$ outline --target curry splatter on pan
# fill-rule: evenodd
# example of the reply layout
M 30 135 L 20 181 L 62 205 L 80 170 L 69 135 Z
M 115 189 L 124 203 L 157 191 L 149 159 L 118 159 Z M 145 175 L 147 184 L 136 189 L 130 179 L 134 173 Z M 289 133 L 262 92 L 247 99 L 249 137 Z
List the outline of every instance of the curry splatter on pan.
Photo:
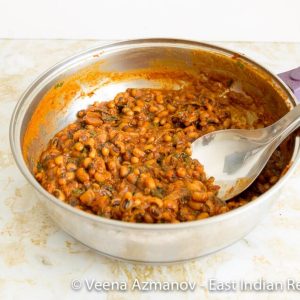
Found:
M 216 46 L 190 41 L 167 39 L 149 39 L 128 41 L 91 49 L 68 59 L 56 65 L 41 76 L 27 89 L 16 106 L 11 122 L 10 133 L 11 147 L 18 166 L 48 210 L 49 214 L 60 227 L 81 242 L 107 256 L 130 261 L 157 263 L 165 263 L 192 259 L 220 249 L 238 240 L 251 230 L 267 212 L 279 190 L 295 168 L 299 158 L 299 139 L 295 134 L 282 144 L 258 181 L 244 194 L 225 205 L 217 201 L 217 189 L 212 180 L 206 177 L 200 164 L 189 159 L 189 143 L 198 136 L 211 130 L 233 127 L 240 128 L 255 128 L 271 124 L 296 105 L 296 98 L 281 80 L 263 67 L 242 55 Z

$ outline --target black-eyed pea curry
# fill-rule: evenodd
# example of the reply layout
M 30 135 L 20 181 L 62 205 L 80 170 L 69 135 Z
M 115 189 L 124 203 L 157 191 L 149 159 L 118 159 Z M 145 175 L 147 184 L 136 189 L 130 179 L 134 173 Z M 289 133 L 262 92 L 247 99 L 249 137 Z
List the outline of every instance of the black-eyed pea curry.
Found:
M 200 136 L 212 131 L 230 128 L 255 128 L 264 127 L 274 122 L 271 115 L 261 107 L 259 100 L 230 89 L 232 81 L 225 78 L 215 78 L 202 74 L 190 85 L 178 90 L 138 89 L 130 89 L 118 94 L 109 102 L 96 103 L 77 113 L 77 120 L 55 135 L 41 155 L 35 170 L 35 177 L 46 190 L 62 201 L 87 212 L 108 218 L 130 222 L 159 223 L 174 223 L 201 219 L 220 214 L 245 204 L 270 188 L 279 179 L 286 162 L 278 149 L 276 151 L 260 176 L 251 187 L 242 194 L 226 203 L 218 199 L 218 186 L 214 184 L 214 178 L 208 178 L 201 163 L 191 158 L 191 143 Z

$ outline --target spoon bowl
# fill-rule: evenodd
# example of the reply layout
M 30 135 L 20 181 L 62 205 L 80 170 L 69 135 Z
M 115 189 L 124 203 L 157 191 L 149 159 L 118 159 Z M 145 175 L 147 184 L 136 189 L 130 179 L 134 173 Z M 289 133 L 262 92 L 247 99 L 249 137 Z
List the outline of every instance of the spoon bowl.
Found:
M 300 106 L 297 106 L 283 117 L 272 125 L 267 127 L 253 130 L 237 129 L 222 130 L 209 133 L 199 138 L 192 143 L 192 158 L 200 161 L 204 166 L 207 175 L 215 177 L 215 183 L 220 186 L 218 196 L 221 200 L 225 201 L 230 199 L 244 191 L 258 177 L 271 155 L 282 141 L 291 133 L 299 127 L 300 123 Z

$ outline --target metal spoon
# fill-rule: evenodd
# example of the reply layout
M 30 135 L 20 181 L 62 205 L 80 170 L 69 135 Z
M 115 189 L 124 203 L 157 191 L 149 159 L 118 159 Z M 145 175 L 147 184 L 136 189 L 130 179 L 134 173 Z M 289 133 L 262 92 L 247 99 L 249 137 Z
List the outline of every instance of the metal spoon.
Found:
M 220 186 L 218 197 L 225 201 L 230 199 L 244 191 L 258 176 L 277 147 L 287 136 L 299 127 L 300 123 L 300 104 L 275 123 L 268 127 L 260 129 L 248 130 L 233 129 L 216 131 L 205 135 L 196 140 L 192 144 L 192 158 L 197 159 L 203 165 L 207 175 L 215 177 L 215 183 Z

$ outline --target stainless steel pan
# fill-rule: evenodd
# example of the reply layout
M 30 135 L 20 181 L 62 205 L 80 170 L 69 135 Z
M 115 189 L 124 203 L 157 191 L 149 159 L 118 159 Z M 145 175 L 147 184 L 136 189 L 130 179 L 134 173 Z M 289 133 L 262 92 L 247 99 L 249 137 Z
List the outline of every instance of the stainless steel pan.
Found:
M 58 131 L 75 119 L 78 110 L 97 100 L 109 100 L 118 92 L 130 87 L 139 87 L 166 86 L 174 88 L 185 84 L 185 80 L 175 74 L 197 73 L 199 69 L 217 73 L 228 74 L 238 81 L 244 91 L 254 94 L 261 99 L 262 104 L 279 118 L 296 104 L 296 98 L 288 87 L 276 76 L 252 60 L 234 52 L 212 45 L 191 41 L 168 39 L 144 39 L 121 42 L 91 49 L 67 59 L 53 67 L 38 78 L 24 93 L 18 103 L 12 116 L 10 130 L 11 148 L 19 169 L 34 188 L 39 198 L 46 206 L 51 217 L 62 229 L 81 242 L 107 256 L 128 261 L 154 263 L 164 263 L 189 260 L 223 248 L 238 240 L 248 233 L 266 214 L 281 188 L 296 167 L 300 156 L 299 139 L 295 137 L 292 149 L 290 149 L 291 163 L 289 170 L 271 189 L 250 203 L 225 214 L 197 221 L 175 224 L 134 224 L 104 218 L 86 213 L 62 202 L 43 189 L 33 176 L 32 169 L 38 157 L 50 138 Z

